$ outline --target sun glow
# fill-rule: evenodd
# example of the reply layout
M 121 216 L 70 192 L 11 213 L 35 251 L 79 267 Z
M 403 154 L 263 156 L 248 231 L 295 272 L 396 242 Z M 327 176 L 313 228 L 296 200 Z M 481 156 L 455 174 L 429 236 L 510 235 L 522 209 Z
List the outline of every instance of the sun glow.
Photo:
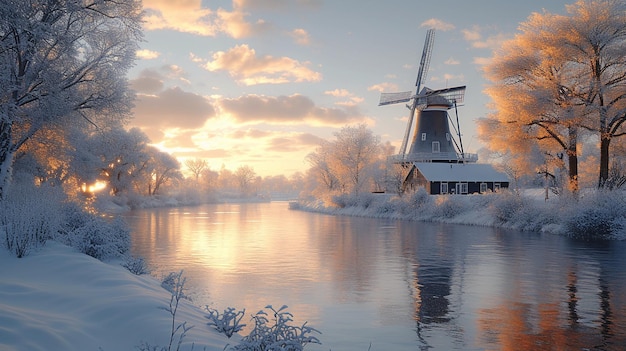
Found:
M 107 186 L 106 182 L 100 181 L 96 181 L 96 182 L 92 184 L 88 184 L 84 183 L 81 187 L 82 192 L 94 193 L 98 192 L 106 188 Z

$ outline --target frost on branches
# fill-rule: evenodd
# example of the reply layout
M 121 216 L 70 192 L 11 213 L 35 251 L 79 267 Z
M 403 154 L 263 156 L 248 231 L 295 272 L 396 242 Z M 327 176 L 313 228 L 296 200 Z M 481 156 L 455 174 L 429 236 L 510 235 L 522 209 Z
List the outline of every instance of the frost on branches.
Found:
M 133 62 L 138 42 L 141 38 L 141 2 L 137 0 L 116 1 L 110 0 L 51 1 L 33 0 L 29 1 L 5 1 L 0 4 L 0 197 L 2 197 L 11 178 L 12 166 L 16 153 L 31 139 L 46 129 L 58 129 L 79 124 L 102 126 L 119 123 L 129 117 L 132 95 L 128 89 L 126 75 Z

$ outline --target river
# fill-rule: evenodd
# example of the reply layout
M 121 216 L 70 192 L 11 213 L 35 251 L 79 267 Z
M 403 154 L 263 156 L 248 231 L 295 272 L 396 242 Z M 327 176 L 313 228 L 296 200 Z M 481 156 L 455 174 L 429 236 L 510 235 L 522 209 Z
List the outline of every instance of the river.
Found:
M 124 215 L 132 230 L 132 253 L 146 258 L 157 276 L 182 269 L 195 304 L 222 310 L 227 307 L 246 308 L 247 316 L 270 304 L 276 307 L 288 305 L 297 325 L 307 322 L 321 332 L 322 345 L 307 345 L 306 350 L 336 350 L 340 351 L 391 350 L 626 350 L 626 242 L 588 243 L 551 235 L 481 227 L 325 215 L 291 210 L 285 202 L 250 204 L 222 204 L 132 211 Z

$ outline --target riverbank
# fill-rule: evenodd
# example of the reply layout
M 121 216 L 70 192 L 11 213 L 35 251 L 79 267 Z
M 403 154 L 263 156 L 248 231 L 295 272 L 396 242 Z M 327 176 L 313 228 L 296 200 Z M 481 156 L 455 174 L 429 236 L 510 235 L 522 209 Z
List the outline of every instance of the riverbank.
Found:
M 423 189 L 413 194 L 402 197 L 385 194 L 361 194 L 357 196 L 341 195 L 325 201 L 317 199 L 296 201 L 290 204 L 291 209 L 335 215 L 342 215 L 444 223 L 496 227 L 561 235 L 589 240 L 626 240 L 626 197 L 623 191 L 604 191 L 590 190 L 582 192 L 577 202 L 568 195 L 557 196 L 553 194 L 546 200 L 544 189 L 531 189 L 516 193 L 507 191 L 478 195 L 428 195 Z
M 58 350 L 69 351 L 100 350 L 104 351 L 139 350 L 139 345 L 168 346 L 172 321 L 170 313 L 163 309 L 168 307 L 171 294 L 163 288 L 157 280 L 147 275 L 136 276 L 115 262 L 105 263 L 56 242 L 48 242 L 45 246 L 23 258 L 17 258 L 5 249 L 0 249 L 0 341 L 0 349 L 4 351 L 35 351 Z M 194 326 L 187 334 L 179 350 L 222 350 L 229 342 L 227 338 L 208 327 L 204 312 L 188 300 L 182 300 L 176 316 L 176 323 L 187 322 L 187 326 Z

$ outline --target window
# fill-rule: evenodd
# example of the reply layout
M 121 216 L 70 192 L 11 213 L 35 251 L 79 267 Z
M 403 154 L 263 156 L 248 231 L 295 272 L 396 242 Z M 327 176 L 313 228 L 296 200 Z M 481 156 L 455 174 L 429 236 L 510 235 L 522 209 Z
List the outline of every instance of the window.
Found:
M 456 186 L 456 193 L 459 194 L 467 194 L 468 192 L 468 183 L 457 183 Z
M 487 183 L 481 183 L 480 186 L 480 193 L 486 193 L 488 189 Z
M 421 136 L 421 141 L 426 141 L 426 133 L 422 133 Z
M 439 153 L 440 151 L 440 145 L 439 141 L 433 141 L 432 144 L 432 152 L 435 153 Z
M 451 137 L 449 133 L 446 133 L 446 140 L 449 141 L 451 140 Z
M 447 194 L 448 192 L 448 184 L 447 182 L 443 182 L 441 183 L 440 192 L 442 194 Z
M 500 190 L 501 185 L 499 184 L 501 183 L 494 183 L 494 191 L 498 192 L 496 191 Z

